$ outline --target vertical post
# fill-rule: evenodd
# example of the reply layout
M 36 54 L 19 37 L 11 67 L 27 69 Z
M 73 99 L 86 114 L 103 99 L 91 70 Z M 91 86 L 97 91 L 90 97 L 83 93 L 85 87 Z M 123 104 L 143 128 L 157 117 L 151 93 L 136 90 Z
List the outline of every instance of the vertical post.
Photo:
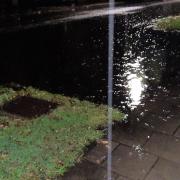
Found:
M 108 157 L 107 168 L 107 172 L 108 180 L 112 180 L 112 115 L 113 97 L 113 66 L 114 48 L 114 12 L 113 14 L 114 6 L 115 6 L 114 3 L 115 3 L 114 0 L 109 0 L 109 10 L 108 27 L 108 64 Z

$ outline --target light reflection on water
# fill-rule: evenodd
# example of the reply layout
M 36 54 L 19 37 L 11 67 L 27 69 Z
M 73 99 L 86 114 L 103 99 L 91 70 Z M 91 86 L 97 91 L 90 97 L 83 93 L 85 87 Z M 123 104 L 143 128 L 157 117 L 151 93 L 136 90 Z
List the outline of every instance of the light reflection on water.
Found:
M 77 96 L 78 98 L 85 99 L 99 103 L 107 103 L 107 16 L 101 16 L 96 18 L 82 19 L 79 21 L 75 21 L 60 23 L 59 25 L 25 31 L 10 35 L 2 35 L 0 41 L 3 44 L 2 48 L 2 60 L 5 56 L 6 62 L 0 62 L 2 67 L 1 76 L 5 82 L 15 81 L 21 84 L 32 85 L 55 92 L 62 93 L 69 96 Z M 180 70 L 178 63 L 179 41 L 179 36 L 176 34 L 170 38 L 164 33 L 147 28 L 151 20 L 171 14 L 178 14 L 180 7 L 176 4 L 172 6 L 171 11 L 164 11 L 165 6 L 157 6 L 149 7 L 133 14 L 121 15 L 115 15 L 114 59 L 114 105 L 122 110 L 126 113 L 135 112 L 137 107 L 141 109 L 136 115 L 138 119 L 142 119 L 142 115 L 150 111 L 146 104 L 156 102 L 160 92 L 167 94 L 174 85 L 179 83 L 178 79 Z M 173 42 L 168 42 L 174 37 Z M 7 65 L 9 70 L 5 72 Z M 10 49 L 12 53 L 9 53 Z M 34 70 L 32 75 L 32 69 Z
M 137 77 L 137 75 L 136 74 L 132 74 L 127 77 L 129 90 L 129 93 L 131 101 L 131 108 L 135 108 L 136 106 L 140 104 L 141 100 L 141 96 L 143 91 L 144 91 L 144 88 L 142 83 L 142 79 L 141 77 Z

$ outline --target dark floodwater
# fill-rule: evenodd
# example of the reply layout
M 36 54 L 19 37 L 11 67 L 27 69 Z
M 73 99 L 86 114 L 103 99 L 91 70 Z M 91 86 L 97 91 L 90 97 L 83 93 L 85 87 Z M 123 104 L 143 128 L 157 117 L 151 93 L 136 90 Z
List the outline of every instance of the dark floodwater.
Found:
M 108 16 L 98 16 L 93 18 L 65 21 L 55 25 L 41 27 L 0 34 L 1 54 L 0 69 L 0 80 L 1 84 L 8 84 L 17 83 L 23 85 L 29 85 L 50 91 L 93 101 L 99 103 L 107 103 L 107 78 L 108 60 L 107 56 L 108 42 Z M 180 89 L 180 32 L 163 32 L 154 30 L 148 26 L 152 19 L 180 13 L 180 3 L 175 3 L 171 5 L 161 5 L 147 8 L 134 13 L 123 15 L 115 15 L 115 22 L 114 53 L 114 106 L 118 107 L 125 112 L 128 112 L 144 105 L 148 99 L 153 99 L 159 92 L 167 94 L 174 92 L 174 89 Z

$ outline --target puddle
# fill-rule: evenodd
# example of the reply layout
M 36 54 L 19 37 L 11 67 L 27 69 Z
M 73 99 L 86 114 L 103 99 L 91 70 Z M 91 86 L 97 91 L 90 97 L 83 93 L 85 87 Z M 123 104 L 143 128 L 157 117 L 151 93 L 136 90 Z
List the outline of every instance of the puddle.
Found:
M 27 96 L 20 96 L 9 102 L 5 104 L 2 108 L 5 112 L 15 115 L 17 115 L 21 116 L 25 118 L 33 118 L 49 113 L 51 110 L 56 108 L 57 106 L 57 104 L 43 100 Z
M 108 20 L 107 15 L 97 14 L 93 11 L 93 17 L 83 18 L 79 16 L 79 20 L 67 19 L 62 22 L 55 25 L 41 27 L 9 33 L 2 33 L 0 36 L 1 52 L 0 56 L 2 60 L 0 63 L 1 69 L 0 75 L 1 79 L 1 83 L 8 84 L 12 82 L 24 85 L 30 85 L 53 92 L 60 93 L 70 96 L 75 96 L 81 99 L 89 100 L 98 103 L 107 103 L 107 74 L 108 62 L 107 58 L 108 50 Z M 173 112 L 174 109 L 178 109 L 180 84 L 179 80 L 180 76 L 180 67 L 179 63 L 180 51 L 180 33 L 167 33 L 154 30 L 148 27 L 153 19 L 165 17 L 171 15 L 177 15 L 180 11 L 180 4 L 176 3 L 160 5 L 158 3 L 147 7 L 135 8 L 136 12 L 131 8 L 132 11 L 127 13 L 121 13 L 116 9 L 115 13 L 118 12 L 115 16 L 114 60 L 114 85 L 113 104 L 124 112 L 129 116 L 130 121 L 132 117 L 136 121 L 140 121 L 154 113 L 156 117 L 166 119 L 170 112 Z M 172 98 L 177 99 L 172 101 Z

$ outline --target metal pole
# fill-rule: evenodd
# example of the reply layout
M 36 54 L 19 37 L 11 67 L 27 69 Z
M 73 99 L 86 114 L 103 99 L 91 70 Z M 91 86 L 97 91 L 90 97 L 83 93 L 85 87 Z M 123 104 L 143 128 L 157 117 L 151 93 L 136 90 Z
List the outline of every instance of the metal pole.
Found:
M 108 30 L 109 28 L 108 35 L 108 157 L 107 168 L 107 172 L 108 180 L 112 180 L 112 115 L 113 97 L 113 66 L 114 48 L 114 16 L 113 12 L 115 4 L 114 0 L 109 0 L 109 7 Z

